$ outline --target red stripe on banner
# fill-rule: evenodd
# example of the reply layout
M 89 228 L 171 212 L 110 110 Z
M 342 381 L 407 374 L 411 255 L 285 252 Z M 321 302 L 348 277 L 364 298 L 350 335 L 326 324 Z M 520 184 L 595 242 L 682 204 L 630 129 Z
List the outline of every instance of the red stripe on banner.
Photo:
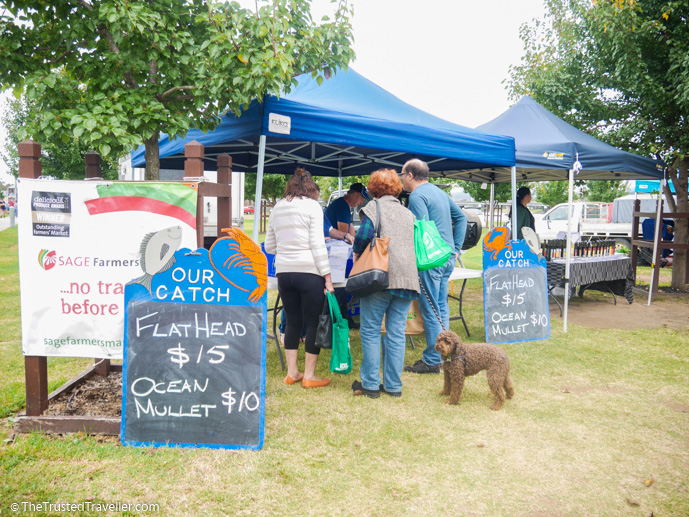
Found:
M 174 205 L 154 199 L 146 197 L 121 196 L 108 197 L 90 200 L 85 202 L 86 207 L 91 215 L 125 211 L 142 211 L 154 213 L 175 218 L 183 222 L 196 229 L 196 217 L 184 209 Z

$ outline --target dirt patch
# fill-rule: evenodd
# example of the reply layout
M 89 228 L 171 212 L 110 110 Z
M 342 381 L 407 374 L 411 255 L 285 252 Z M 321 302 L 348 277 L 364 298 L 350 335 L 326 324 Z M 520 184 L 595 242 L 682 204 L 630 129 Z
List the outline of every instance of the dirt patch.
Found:
M 672 300 L 656 299 L 648 307 L 647 298 L 640 294 L 636 294 L 634 303 L 628 304 L 624 297 L 618 296 L 616 305 L 610 295 L 603 300 L 587 298 L 588 292 L 583 299 L 571 299 L 568 314 L 568 322 L 573 324 L 590 328 L 611 329 L 611 328 L 624 329 L 656 328 L 666 326 L 676 329 L 689 329 L 689 298 L 685 299 L 673 298 Z M 556 303 L 550 302 L 550 316 L 553 321 L 560 318 L 559 308 Z
M 669 408 L 676 412 L 683 413 L 689 413 L 689 406 L 675 401 L 669 400 L 665 400 L 667 401 L 663 401 L 663 404 Z
M 613 394 L 619 394 L 626 393 L 622 390 L 621 390 L 604 386 L 570 386 L 561 388 L 561 392 L 566 393 L 579 394 L 583 394 L 595 390 Z
M 42 414 L 47 415 L 76 415 L 103 416 L 114 417 L 121 416 L 122 394 L 122 372 L 112 372 L 106 377 L 94 376 L 65 393 L 50 401 L 49 408 Z
M 661 269 L 659 273 L 659 283 L 670 283 L 672 279 L 672 271 L 670 268 L 669 270 Z M 637 273 L 636 278 L 638 282 L 642 282 L 646 284 L 649 284 L 651 280 L 651 274 L 647 274 Z

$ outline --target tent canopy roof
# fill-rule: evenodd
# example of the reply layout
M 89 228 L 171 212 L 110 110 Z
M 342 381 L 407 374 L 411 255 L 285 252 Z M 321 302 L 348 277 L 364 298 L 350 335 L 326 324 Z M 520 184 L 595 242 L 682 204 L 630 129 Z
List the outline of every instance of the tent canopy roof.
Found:
M 342 176 L 361 175 L 383 167 L 400 168 L 410 158 L 417 157 L 427 162 L 436 175 L 443 175 L 444 171 L 514 166 L 514 139 L 464 127 L 438 118 L 405 103 L 354 71 L 341 70 L 320 85 L 308 74 L 298 75 L 298 85 L 288 94 L 282 96 L 266 95 L 261 104 L 255 99 L 238 118 L 232 114 L 225 115 L 219 127 L 212 132 L 190 131 L 184 139 L 170 140 L 166 134 L 159 141 L 161 169 L 183 169 L 184 145 L 195 140 L 204 145 L 206 170 L 216 170 L 217 155 L 228 153 L 233 159 L 233 171 L 256 172 L 258 167 L 259 137 L 266 135 L 265 173 L 293 173 L 296 166 L 304 166 L 314 175 L 337 176 L 340 168 Z M 132 153 L 132 166 L 141 168 L 145 163 L 145 154 L 142 146 Z
M 514 136 L 516 144 L 517 181 L 533 181 L 566 180 L 578 156 L 582 169 L 574 178 L 586 180 L 601 180 L 663 178 L 663 162 L 622 151 L 575 128 L 547 110 L 528 96 L 524 96 L 517 103 L 495 119 L 476 129 L 498 134 Z M 510 169 L 497 169 L 491 170 L 481 170 L 463 171 L 449 176 L 473 180 L 500 183 L 511 182 Z

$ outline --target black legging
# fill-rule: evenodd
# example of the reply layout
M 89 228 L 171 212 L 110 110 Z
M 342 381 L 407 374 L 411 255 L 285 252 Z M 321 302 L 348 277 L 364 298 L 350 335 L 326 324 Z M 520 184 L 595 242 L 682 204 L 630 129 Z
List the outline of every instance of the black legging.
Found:
M 315 346 L 315 340 L 319 316 L 323 308 L 325 283 L 324 277 L 313 274 L 291 272 L 277 274 L 278 289 L 286 316 L 286 322 L 284 346 L 288 350 L 297 350 L 302 332 L 302 326 L 306 326 L 305 345 L 305 352 L 319 355 L 320 349 Z

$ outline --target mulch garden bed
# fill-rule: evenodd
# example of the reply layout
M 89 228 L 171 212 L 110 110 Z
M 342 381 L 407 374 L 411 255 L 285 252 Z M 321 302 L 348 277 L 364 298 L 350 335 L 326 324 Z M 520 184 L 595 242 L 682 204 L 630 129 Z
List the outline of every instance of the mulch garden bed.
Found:
M 122 393 L 122 372 L 110 372 L 107 377 L 96 375 L 76 386 L 67 392 L 60 394 L 57 398 L 50 401 L 48 409 L 42 415 L 63 416 L 73 415 L 82 416 L 86 415 L 90 416 L 121 417 Z

